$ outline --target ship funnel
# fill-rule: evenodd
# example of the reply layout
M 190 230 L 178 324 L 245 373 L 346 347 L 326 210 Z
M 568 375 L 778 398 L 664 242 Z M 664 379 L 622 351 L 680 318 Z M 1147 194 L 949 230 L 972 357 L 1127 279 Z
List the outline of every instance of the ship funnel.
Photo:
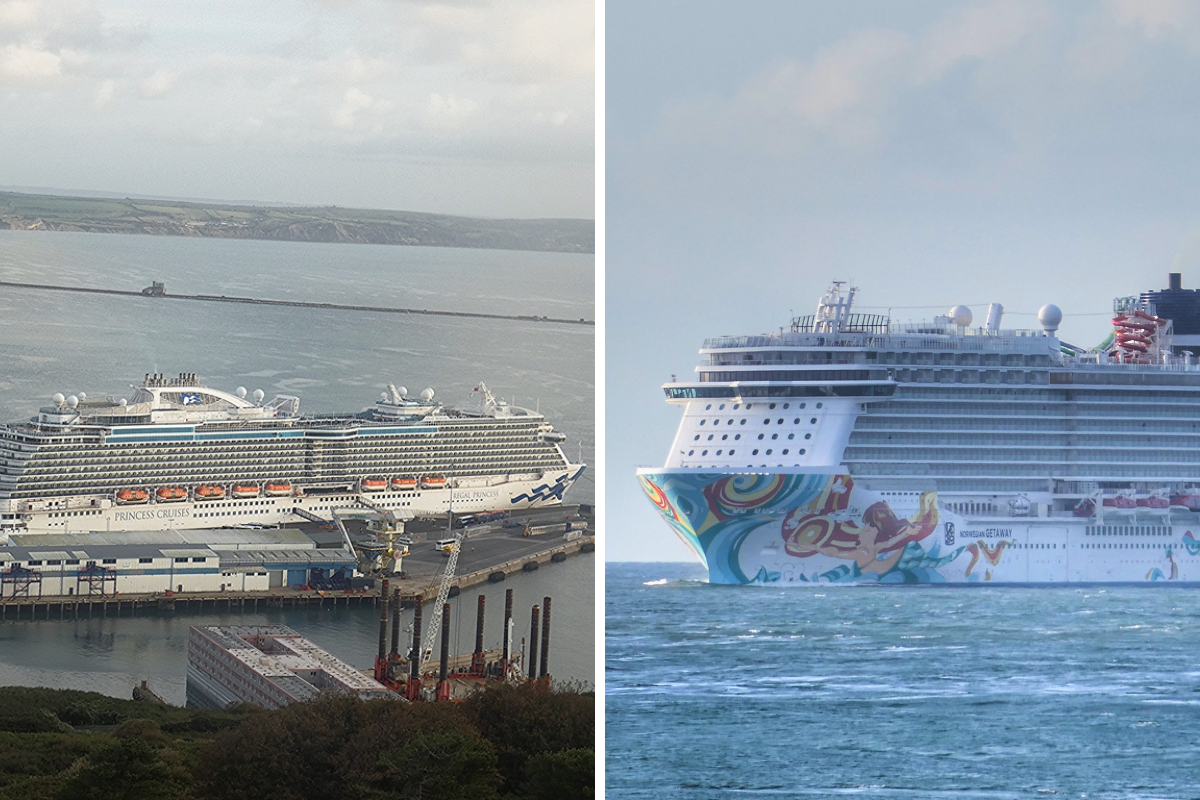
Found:
M 1177 291 L 1182 289 L 1181 273 L 1169 273 L 1169 290 Z
M 1003 306 L 998 303 L 991 303 L 988 307 L 987 315 L 985 325 L 986 330 L 991 331 L 999 331 L 1003 310 Z

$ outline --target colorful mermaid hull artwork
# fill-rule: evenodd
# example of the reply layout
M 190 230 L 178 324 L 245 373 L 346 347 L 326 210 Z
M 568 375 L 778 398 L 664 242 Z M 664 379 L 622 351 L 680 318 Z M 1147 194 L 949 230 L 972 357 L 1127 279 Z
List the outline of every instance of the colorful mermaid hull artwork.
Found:
M 712 583 L 790 585 L 877 583 L 882 584 L 1183 583 L 1200 581 L 1200 542 L 1188 531 L 1172 531 L 1166 539 L 1125 542 L 1094 535 L 1095 529 L 1070 519 L 1024 517 L 972 519 L 939 507 L 937 491 L 883 492 L 857 486 L 852 476 L 840 473 L 779 471 L 722 473 L 683 469 L 641 469 L 638 474 L 640 485 L 665 521 L 708 569 Z

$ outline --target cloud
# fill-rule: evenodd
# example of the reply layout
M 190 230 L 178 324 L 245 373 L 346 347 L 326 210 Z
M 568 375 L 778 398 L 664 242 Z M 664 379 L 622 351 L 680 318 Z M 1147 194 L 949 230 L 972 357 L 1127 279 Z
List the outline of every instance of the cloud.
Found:
M 51 52 L 36 44 L 9 44 L 0 49 L 0 80 L 23 81 L 37 81 L 55 77 L 62 73 L 62 58 L 58 54 Z
M 1139 29 L 1149 40 L 1177 40 L 1194 50 L 1200 49 L 1200 6 L 1190 0 L 1110 0 L 1109 9 L 1118 23 Z
M 140 94 L 146 98 L 161 98 L 170 93 L 179 77 L 176 73 L 165 70 L 159 70 L 140 82 Z

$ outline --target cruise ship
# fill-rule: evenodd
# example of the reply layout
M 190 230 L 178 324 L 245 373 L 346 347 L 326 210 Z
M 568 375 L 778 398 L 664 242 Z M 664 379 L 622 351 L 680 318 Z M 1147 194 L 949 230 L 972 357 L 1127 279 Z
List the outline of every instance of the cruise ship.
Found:
M 149 374 L 129 400 L 58 394 L 29 421 L 0 426 L 0 544 L 13 534 L 74 533 L 276 525 L 304 520 L 329 520 L 336 509 L 390 512 L 401 518 L 515 509 L 561 503 L 565 493 L 586 467 L 571 463 L 562 448 L 565 438 L 540 413 L 497 400 L 483 383 L 477 387 L 481 406 L 471 410 L 449 408 L 435 401 L 431 388 L 411 398 L 406 389 L 389 384 L 377 403 L 360 413 L 335 416 L 301 416 L 298 397 L 280 395 L 267 402 L 262 390 L 227 392 L 206 387 L 194 373 L 171 378 Z
M 1181 275 L 1172 272 L 1167 289 L 1114 300 L 1111 335 L 1099 346 L 1087 350 L 1058 339 L 1061 310 L 1048 304 L 1038 312 L 1039 330 L 1004 329 L 1000 304 L 989 305 L 983 325 L 973 326 L 972 310 L 961 305 L 925 324 L 895 324 L 886 316 L 853 313 L 856 290 L 836 281 L 820 300 L 815 315 L 796 318 L 777 334 L 713 338 L 704 342 L 694 380 L 664 383 L 667 402 L 682 408 L 682 419 L 664 467 L 638 469 L 641 486 L 664 520 L 706 566 L 712 583 L 788 585 L 839 583 L 1059 584 L 1064 583 L 1186 584 L 1200 582 L 1200 362 L 1200 291 L 1183 289 Z

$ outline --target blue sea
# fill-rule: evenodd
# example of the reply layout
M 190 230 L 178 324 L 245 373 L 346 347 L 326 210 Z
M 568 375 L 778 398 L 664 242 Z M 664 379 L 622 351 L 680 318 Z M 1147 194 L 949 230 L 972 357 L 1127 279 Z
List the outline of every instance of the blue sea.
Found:
M 608 798 L 839 797 L 888 798 L 1200 798 L 1200 592 L 1194 589 L 1071 587 L 1021 588 L 851 587 L 777 588 L 710 586 L 699 564 L 616 564 L 606 567 L 606 785 Z

